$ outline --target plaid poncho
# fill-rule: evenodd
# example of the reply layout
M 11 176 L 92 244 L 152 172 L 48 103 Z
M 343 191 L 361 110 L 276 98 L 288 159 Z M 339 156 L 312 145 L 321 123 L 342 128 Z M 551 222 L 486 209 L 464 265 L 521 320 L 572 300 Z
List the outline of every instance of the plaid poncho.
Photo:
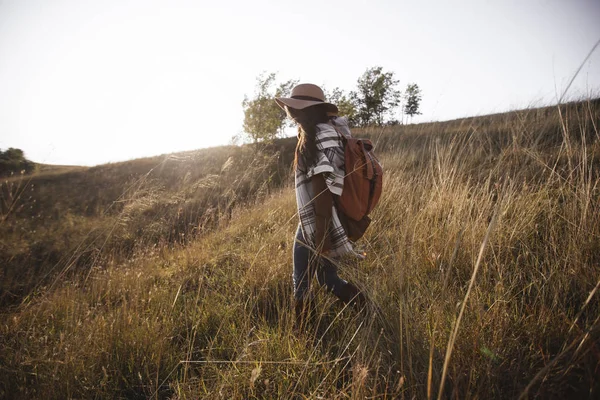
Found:
M 315 212 L 313 200 L 314 196 L 311 180 L 312 175 L 323 174 L 327 187 L 332 194 L 340 196 L 342 192 L 345 172 L 344 167 L 344 151 L 342 139 L 333 127 L 328 124 L 318 124 L 316 136 L 317 154 L 317 159 L 315 164 L 307 168 L 301 165 L 295 172 L 295 190 L 300 222 L 304 238 L 310 246 L 315 247 L 315 235 L 316 225 Z M 337 257 L 353 251 L 353 247 L 339 219 L 335 206 L 333 205 L 330 229 L 331 249 L 330 256 Z M 346 117 L 333 117 L 331 121 L 344 135 L 351 136 Z

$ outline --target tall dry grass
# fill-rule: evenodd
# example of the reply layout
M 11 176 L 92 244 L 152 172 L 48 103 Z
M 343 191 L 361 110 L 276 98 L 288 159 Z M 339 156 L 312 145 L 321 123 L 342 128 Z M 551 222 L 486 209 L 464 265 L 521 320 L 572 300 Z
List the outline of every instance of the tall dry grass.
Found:
M 318 313 L 302 334 L 294 331 L 291 301 L 291 239 L 298 219 L 285 163 L 269 162 L 269 170 L 250 172 L 253 156 L 226 168 L 230 154 L 204 165 L 214 169 L 186 180 L 184 170 L 173 170 L 163 182 L 153 171 L 144 179 L 117 180 L 119 166 L 112 166 L 113 183 L 122 185 L 108 201 L 111 209 L 102 216 L 71 212 L 72 226 L 65 213 L 48 223 L 43 235 L 54 250 L 73 233 L 78 238 L 104 228 L 103 246 L 96 244 L 93 263 L 70 267 L 75 272 L 54 274 L 17 304 L 4 307 L 0 332 L 0 392 L 4 397 L 211 398 L 595 398 L 600 390 L 600 300 L 597 292 L 600 281 L 600 166 L 599 103 L 591 100 L 557 109 L 532 110 L 445 123 L 374 129 L 356 134 L 372 136 L 386 169 L 383 197 L 373 216 L 373 224 L 361 244 L 368 257 L 364 261 L 339 263 L 340 275 L 359 283 L 371 301 L 361 313 L 344 307 L 322 289 L 313 287 Z M 192 227 L 202 226 L 196 220 L 229 195 L 246 172 L 253 185 L 244 201 L 216 209 L 213 227 L 174 244 L 171 231 L 178 223 L 173 210 L 191 203 Z M 3 255 L 13 242 L 28 247 L 36 235 L 18 237 L 18 224 L 25 224 L 25 214 L 12 213 L 1 228 L 14 231 L 3 240 Z M 62 190 L 70 190 L 74 178 L 65 177 L 64 183 L 43 188 L 63 202 Z M 56 257 L 78 257 L 85 249 L 64 245 Z M 217 179 L 224 169 L 231 168 L 228 179 Z M 82 202 L 94 203 L 93 188 Z M 56 264 L 61 272 L 70 264 Z M 80 210 L 90 209 L 74 200 Z M 55 204 L 50 200 L 39 212 Z
M 57 275 L 87 274 L 90 270 L 121 262 L 140 253 L 145 253 L 154 249 L 184 244 L 198 236 L 215 229 L 228 221 L 234 208 L 254 204 L 282 184 L 288 173 L 289 151 L 284 147 L 270 146 L 269 151 L 258 152 L 250 148 L 225 147 L 137 160 L 60 173 L 51 171 L 30 176 L 13 177 L 0 182 L 0 255 L 0 305 L 15 305 L 39 288 L 51 284 Z

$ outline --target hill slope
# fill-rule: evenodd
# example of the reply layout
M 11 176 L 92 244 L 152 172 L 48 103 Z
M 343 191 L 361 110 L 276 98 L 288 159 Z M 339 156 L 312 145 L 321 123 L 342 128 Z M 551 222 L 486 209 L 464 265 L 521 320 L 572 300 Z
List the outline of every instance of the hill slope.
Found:
M 287 139 L 260 153 L 249 148 L 222 148 L 103 166 L 4 185 L 1 233 L 3 323 L 0 329 L 0 394 L 13 397 L 242 398 L 312 397 L 337 398 L 387 398 L 436 396 L 443 380 L 444 397 L 513 398 L 527 392 L 530 396 L 594 398 L 600 389 L 597 372 L 600 365 L 600 302 L 597 290 L 600 277 L 600 146 L 598 102 L 587 102 L 545 112 L 537 110 L 444 123 L 368 129 L 356 134 L 372 136 L 385 167 L 384 195 L 373 217 L 373 225 L 361 244 L 368 258 L 360 263 L 340 263 L 340 275 L 362 285 L 371 302 L 361 314 L 345 308 L 316 286 L 317 315 L 302 335 L 292 331 L 290 250 L 297 217 L 288 169 L 293 141 Z

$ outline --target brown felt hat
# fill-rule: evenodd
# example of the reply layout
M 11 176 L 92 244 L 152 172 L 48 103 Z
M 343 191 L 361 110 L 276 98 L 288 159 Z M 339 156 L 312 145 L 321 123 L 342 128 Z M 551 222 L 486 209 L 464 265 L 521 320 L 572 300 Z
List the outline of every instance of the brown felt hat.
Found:
M 284 109 L 287 106 L 293 109 L 303 109 L 311 106 L 323 104 L 327 107 L 327 111 L 331 113 L 337 113 L 338 109 L 336 105 L 326 102 L 323 90 L 319 86 L 312 84 L 299 84 L 292 89 L 291 96 L 290 98 L 279 97 L 274 99 L 280 107 Z

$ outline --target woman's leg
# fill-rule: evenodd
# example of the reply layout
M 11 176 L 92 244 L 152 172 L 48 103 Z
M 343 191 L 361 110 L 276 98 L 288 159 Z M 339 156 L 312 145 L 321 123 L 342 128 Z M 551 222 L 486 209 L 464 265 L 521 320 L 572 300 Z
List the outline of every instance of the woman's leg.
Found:
M 321 261 L 319 270 L 317 272 L 317 278 L 321 285 L 325 285 L 330 291 L 344 303 L 353 305 L 362 308 L 366 303 L 366 299 L 363 293 L 352 283 L 339 278 L 337 271 L 337 267 L 329 260 L 322 258 Z
M 303 235 L 300 225 L 296 233 L 293 249 L 293 275 L 294 299 L 295 329 L 304 330 L 308 321 L 310 320 L 312 313 L 312 306 L 310 298 L 308 296 L 308 292 L 312 278 L 314 274 L 314 268 L 310 266 L 315 264 L 309 249 L 305 244 Z
M 317 271 L 317 280 L 322 286 L 326 286 L 329 291 L 330 291 L 339 298 L 341 298 L 345 295 L 344 289 L 348 283 L 344 280 L 339 277 L 337 273 L 337 267 L 330 261 L 324 258 L 320 258 L 319 267 Z
M 304 300 L 309 288 L 313 270 L 309 267 L 310 263 L 310 252 L 308 247 L 304 245 L 305 241 L 303 235 L 300 225 L 299 224 L 296 234 L 293 249 L 293 276 L 294 298 L 297 300 Z
M 360 293 L 356 286 L 340 278 L 337 273 L 337 268 L 332 262 L 322 257 L 318 261 L 313 259 L 315 256 L 314 252 L 306 246 L 300 225 L 298 227 L 293 248 L 293 275 L 294 297 L 296 301 L 296 310 L 297 314 L 301 308 L 305 306 L 304 301 L 307 295 L 314 272 L 314 266 L 318 263 L 317 272 L 317 280 L 322 286 L 326 286 L 328 290 L 345 303 L 363 299 L 362 293 Z

